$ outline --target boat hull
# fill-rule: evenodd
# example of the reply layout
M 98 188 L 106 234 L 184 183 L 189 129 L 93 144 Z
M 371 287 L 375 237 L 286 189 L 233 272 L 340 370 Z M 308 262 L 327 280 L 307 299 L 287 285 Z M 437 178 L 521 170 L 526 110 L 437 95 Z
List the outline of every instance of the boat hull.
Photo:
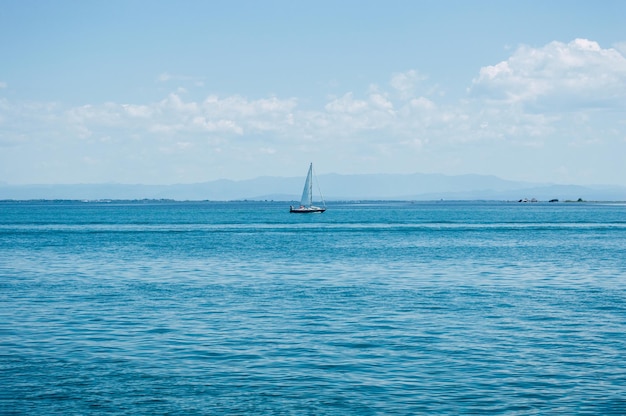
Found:
M 325 212 L 326 208 L 310 207 L 304 207 L 296 208 L 290 207 L 290 213 L 300 213 L 304 214 L 311 213 L 321 213 Z

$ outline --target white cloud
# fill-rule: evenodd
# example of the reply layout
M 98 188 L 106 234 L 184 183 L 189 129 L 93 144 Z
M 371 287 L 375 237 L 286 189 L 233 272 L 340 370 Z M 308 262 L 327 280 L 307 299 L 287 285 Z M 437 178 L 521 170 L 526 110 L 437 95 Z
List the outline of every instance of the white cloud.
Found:
M 126 114 L 131 117 L 146 118 L 150 118 L 154 114 L 154 110 L 150 106 L 146 105 L 140 105 L 122 104 L 122 108 L 125 110 Z
M 283 163 L 291 163 L 301 155 L 308 159 L 312 153 L 329 160 L 329 165 L 348 166 L 355 171 L 377 168 L 381 171 L 439 171 L 440 166 L 480 173 L 498 163 L 512 170 L 519 152 L 527 152 L 527 158 L 551 148 L 566 149 L 571 160 L 559 160 L 554 166 L 570 166 L 570 171 L 590 153 L 612 155 L 625 148 L 626 126 L 622 117 L 626 98 L 626 58 L 616 49 L 603 49 L 595 41 L 577 39 L 569 43 L 553 42 L 538 48 L 523 46 L 513 51 L 508 59 L 480 69 L 473 81 L 467 98 L 453 103 L 434 94 L 437 88 L 416 70 L 393 74 L 388 84 L 370 84 L 361 92 L 348 92 L 331 98 L 317 109 L 301 109 L 297 98 L 228 96 L 209 95 L 200 99 L 191 99 L 185 89 L 172 88 L 172 92 L 153 102 L 87 104 L 69 108 L 57 103 L 16 103 L 0 97 L 0 146 L 13 152 L 40 153 L 42 160 L 67 158 L 81 148 L 90 158 L 97 154 L 103 172 L 117 172 L 116 164 L 127 164 L 127 173 L 145 164 L 142 170 L 155 175 L 145 182 L 159 182 L 160 164 L 178 163 L 177 167 L 200 176 L 207 165 L 218 166 L 225 177 L 252 176 L 259 174 L 283 174 L 276 170 L 248 172 L 251 159 L 266 169 L 277 169 L 279 157 Z M 486 159 L 479 150 L 499 148 L 499 158 Z M 0 151 L 0 162 L 9 173 L 9 153 Z M 181 181 L 207 180 L 207 176 L 177 177 Z M 173 79 L 167 72 L 159 78 Z M 52 150 L 44 152 L 43 142 Z M 125 178 L 103 178 L 121 181 Z
M 166 83 L 172 81 L 185 83 L 190 84 L 197 87 L 200 87 L 204 85 L 202 78 L 198 77 L 183 75 L 175 75 L 168 72 L 163 72 L 157 76 L 156 80 L 160 83 Z
M 414 96 L 418 84 L 426 80 L 428 78 L 425 76 L 420 74 L 415 70 L 411 70 L 401 73 L 397 73 L 393 74 L 390 83 L 391 87 L 397 92 L 398 92 L 401 98 L 406 99 L 410 98 Z
M 604 49 L 596 42 L 584 39 L 576 39 L 567 44 L 555 41 L 539 48 L 524 46 L 517 49 L 509 59 L 494 65 L 481 68 L 479 75 L 473 82 L 471 89 L 472 96 L 510 104 L 519 104 L 543 111 L 571 109 L 622 106 L 626 105 L 626 58 L 616 49 Z
M 157 78 L 158 81 L 161 82 L 165 82 L 169 81 L 172 77 L 169 73 L 165 72 L 163 73 L 161 73 Z
M 435 109 L 436 106 L 434 102 L 430 100 L 423 97 L 418 97 L 420 98 L 415 98 L 410 101 L 408 105 L 410 107 L 415 109 L 419 109 L 430 110 Z
M 394 109 L 393 103 L 381 94 L 372 94 L 369 98 L 371 104 L 373 108 L 391 113 L 393 113 Z
M 214 121 L 208 120 L 202 116 L 198 116 L 193 119 L 193 124 L 208 132 L 212 132 L 233 133 L 237 135 L 242 135 L 244 132 L 243 128 L 238 125 L 232 120 L 220 120 Z
M 68 125 L 83 138 L 93 131 L 113 128 L 129 132 L 155 133 L 168 135 L 199 132 L 220 133 L 242 135 L 246 131 L 251 133 L 283 130 L 285 126 L 294 124 L 292 112 L 296 105 L 295 99 L 280 99 L 273 97 L 255 100 L 249 100 L 239 96 L 222 98 L 210 96 L 202 102 L 186 101 L 178 93 L 172 93 L 160 101 L 148 104 L 123 104 L 107 103 L 100 105 L 86 105 L 72 108 L 65 111 L 65 119 Z
M 368 107 L 368 103 L 363 100 L 355 100 L 353 97 L 353 93 L 347 93 L 340 98 L 334 99 L 325 106 L 326 111 L 330 113 L 342 113 L 355 114 L 362 113 L 366 111 Z
M 275 97 L 264 99 L 252 100 L 252 101 L 240 96 L 234 96 L 223 98 L 213 95 L 211 95 L 202 102 L 201 107 L 203 113 L 210 116 L 229 117 L 257 117 L 276 116 L 288 114 L 296 107 L 297 103 L 296 99 L 279 99 Z
M 168 97 L 160 102 L 158 108 L 165 111 L 170 110 L 176 113 L 186 113 L 193 114 L 198 112 L 198 104 L 194 102 L 184 102 L 178 94 L 170 93 Z
M 622 55 L 626 56 L 626 41 L 622 41 L 624 42 L 619 42 L 614 45 L 614 48 L 618 50 Z
M 336 98 L 326 104 L 322 113 L 313 112 L 298 115 L 305 118 L 299 121 L 312 126 L 326 136 L 340 136 L 344 137 L 362 132 L 364 133 L 383 130 L 391 127 L 396 119 L 396 112 L 394 108 L 394 104 L 385 94 L 378 92 L 378 89 L 371 89 L 369 95 L 364 99 L 355 99 L 353 93 L 346 93 L 342 97 Z
M 8 84 L 5 82 L 0 81 L 0 89 L 4 89 L 8 87 Z

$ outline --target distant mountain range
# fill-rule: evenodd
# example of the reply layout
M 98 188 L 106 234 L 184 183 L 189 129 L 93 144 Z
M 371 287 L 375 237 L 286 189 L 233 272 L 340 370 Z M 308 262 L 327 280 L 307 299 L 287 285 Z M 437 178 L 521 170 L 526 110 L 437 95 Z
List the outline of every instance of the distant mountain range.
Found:
M 318 176 L 319 183 L 326 200 L 515 200 L 526 199 L 549 200 L 553 199 L 568 200 L 626 201 L 626 187 L 597 185 L 593 186 L 542 184 L 511 181 L 488 175 L 462 175 L 452 176 L 437 174 L 417 174 L 369 174 L 351 175 L 329 174 Z M 147 199 L 199 200 L 227 201 L 232 200 L 260 200 L 293 201 L 299 200 L 304 178 L 300 177 L 261 177 L 253 179 L 237 181 L 221 180 L 192 184 L 160 185 L 100 184 L 22 185 L 0 184 L 0 200 L 64 199 L 85 200 L 120 199 L 124 200 Z

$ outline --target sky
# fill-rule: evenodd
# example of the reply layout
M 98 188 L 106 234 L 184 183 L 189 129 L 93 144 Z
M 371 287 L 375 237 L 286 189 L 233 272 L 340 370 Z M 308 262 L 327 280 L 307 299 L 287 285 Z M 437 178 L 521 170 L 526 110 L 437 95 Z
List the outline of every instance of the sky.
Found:
M 85 183 L 168 184 L 205 182 L 220 179 L 244 180 L 263 176 L 304 176 L 311 161 L 317 174 L 422 173 L 495 175 L 504 179 L 544 183 L 626 185 L 626 1 L 530 0 L 525 1 L 441 0 L 192 1 L 134 0 L 83 1 L 3 0 L 0 6 L 0 184 L 62 184 Z

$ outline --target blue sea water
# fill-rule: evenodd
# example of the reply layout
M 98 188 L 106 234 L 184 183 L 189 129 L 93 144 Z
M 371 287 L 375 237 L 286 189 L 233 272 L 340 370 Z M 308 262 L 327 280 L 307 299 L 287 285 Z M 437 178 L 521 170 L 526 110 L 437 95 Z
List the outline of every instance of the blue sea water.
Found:
M 0 202 L 0 414 L 278 414 L 282 415 L 497 414 L 626 414 L 626 205 L 589 203 L 526 204 L 499 202 L 333 203 L 323 215 L 289 215 L 288 204 L 271 202 L 171 202 L 96 203 L 58 202 Z

